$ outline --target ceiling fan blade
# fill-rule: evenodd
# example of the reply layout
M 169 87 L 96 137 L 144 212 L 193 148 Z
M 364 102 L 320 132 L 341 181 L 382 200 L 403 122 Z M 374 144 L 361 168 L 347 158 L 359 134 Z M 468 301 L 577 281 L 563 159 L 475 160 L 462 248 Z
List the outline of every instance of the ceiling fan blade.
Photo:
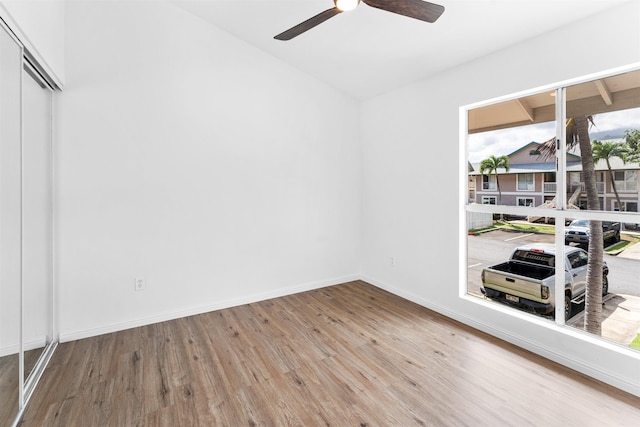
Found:
M 342 12 L 341 10 L 336 7 L 329 9 L 324 11 L 301 23 L 273 37 L 278 40 L 289 40 L 297 36 L 322 23 L 332 17 Z
M 366 4 L 372 7 L 391 12 L 431 23 L 436 21 L 444 11 L 444 7 L 440 5 L 420 0 L 361 0 Z

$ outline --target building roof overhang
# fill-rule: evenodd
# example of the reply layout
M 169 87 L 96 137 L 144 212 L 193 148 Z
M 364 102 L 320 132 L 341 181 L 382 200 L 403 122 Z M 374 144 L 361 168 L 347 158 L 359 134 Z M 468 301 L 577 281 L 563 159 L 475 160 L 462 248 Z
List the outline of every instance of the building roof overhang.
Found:
M 640 103 L 640 70 L 628 72 L 569 86 L 567 90 L 567 117 L 573 117 L 610 112 L 639 107 Z M 538 93 L 468 110 L 468 130 L 469 134 L 526 125 L 554 121 L 556 117 L 555 108 L 555 90 L 546 90 Z

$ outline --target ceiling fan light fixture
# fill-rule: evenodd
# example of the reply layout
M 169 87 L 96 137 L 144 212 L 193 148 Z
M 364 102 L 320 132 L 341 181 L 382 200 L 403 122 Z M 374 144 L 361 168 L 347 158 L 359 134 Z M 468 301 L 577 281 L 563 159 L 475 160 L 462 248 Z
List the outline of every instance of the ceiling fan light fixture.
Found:
M 360 1 L 361 0 L 334 0 L 335 5 L 339 10 L 344 12 L 353 10 L 357 7 Z
M 421 0 L 363 0 L 361 1 L 371 7 L 385 11 L 431 23 L 436 21 L 444 11 L 444 7 L 440 5 Z M 326 10 L 275 36 L 274 39 L 281 40 L 290 40 L 343 12 L 355 9 L 359 4 L 361 0 L 333 0 L 335 6 Z

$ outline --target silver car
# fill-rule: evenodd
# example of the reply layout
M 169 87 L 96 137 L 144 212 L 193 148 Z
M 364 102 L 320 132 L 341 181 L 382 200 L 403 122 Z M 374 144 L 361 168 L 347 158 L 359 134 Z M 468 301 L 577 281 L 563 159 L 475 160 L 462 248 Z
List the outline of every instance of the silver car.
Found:
M 578 219 L 571 222 L 569 226 L 565 230 L 565 244 L 576 243 L 583 245 L 588 245 L 590 239 L 589 220 L 582 219 Z M 620 223 L 616 222 L 602 221 L 603 233 L 603 241 L 607 241 L 618 242 L 620 239 Z

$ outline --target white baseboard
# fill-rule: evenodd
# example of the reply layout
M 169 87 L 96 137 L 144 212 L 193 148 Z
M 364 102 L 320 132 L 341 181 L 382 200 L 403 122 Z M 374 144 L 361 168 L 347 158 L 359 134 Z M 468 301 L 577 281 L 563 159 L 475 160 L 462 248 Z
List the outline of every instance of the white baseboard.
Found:
M 358 275 L 350 275 L 337 278 L 278 289 L 245 297 L 231 299 L 212 304 L 176 311 L 88 329 L 60 332 L 60 342 L 66 342 L 100 335 L 179 318 L 265 300 L 357 280 L 361 280 L 455 320 L 565 366 L 632 394 L 640 397 L 640 385 L 632 378 L 627 378 L 593 365 L 557 350 L 512 333 L 463 314 L 449 310 L 417 295 L 410 293 L 368 276 Z M 578 336 L 570 331 L 559 329 L 555 332 Z M 606 345 L 606 343 L 595 342 L 599 345 Z M 7 347 L 1 350 L 11 350 Z
M 234 298 L 210 304 L 171 312 L 160 313 L 156 315 L 105 325 L 95 328 L 61 331 L 58 339 L 62 343 L 77 340 L 133 328 L 204 313 L 279 297 L 361 279 L 359 275 L 348 275 L 341 277 L 289 287 L 281 288 L 266 292 L 251 295 L 246 297 Z
M 46 337 L 42 336 L 42 337 L 35 338 L 24 342 L 24 350 L 27 351 L 39 348 L 45 347 L 47 343 Z M 0 347 L 0 357 L 11 355 L 18 354 L 20 350 L 19 344 L 13 344 Z
M 541 343 L 532 341 L 524 337 L 496 327 L 478 320 L 435 304 L 417 295 L 402 290 L 367 276 L 362 276 L 361 280 L 434 311 L 445 316 L 522 348 L 567 367 L 632 394 L 640 397 L 640 385 L 635 378 L 627 378 L 616 373 L 605 370 L 600 366 L 595 366 L 573 356 L 558 351 L 554 348 L 542 345 Z M 556 332 L 594 341 L 594 345 L 610 347 L 613 351 L 621 351 L 613 345 L 596 338 L 583 337 L 578 333 L 563 329 L 556 329 Z M 640 357 L 634 354 L 629 357 Z M 632 349 L 627 351 L 631 353 Z
M 20 352 L 20 348 L 19 344 L 13 344 L 11 345 L 5 345 L 1 347 L 0 348 L 0 357 L 4 357 L 12 355 L 16 355 Z

